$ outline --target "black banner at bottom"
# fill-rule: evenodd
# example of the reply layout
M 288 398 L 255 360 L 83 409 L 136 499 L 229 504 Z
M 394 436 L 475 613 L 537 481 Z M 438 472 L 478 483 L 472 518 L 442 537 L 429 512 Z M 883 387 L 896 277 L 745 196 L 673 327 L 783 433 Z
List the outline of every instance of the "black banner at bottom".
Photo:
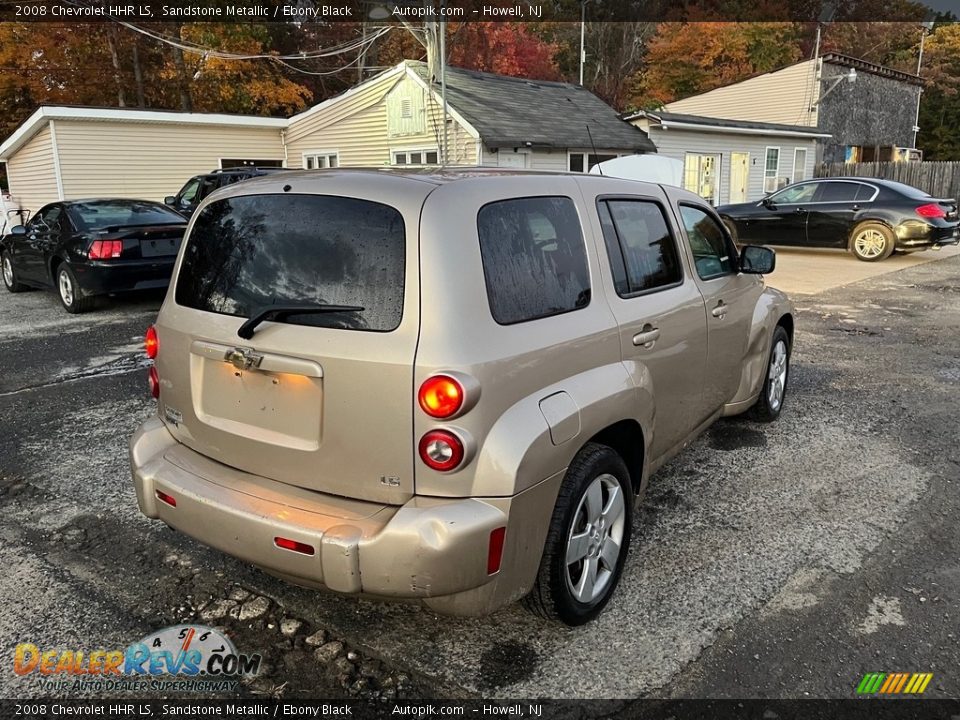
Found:
M 570 720 L 602 718 L 636 718 L 640 720 L 685 720 L 689 718 L 716 720 L 815 720 L 821 719 L 856 720 L 960 720 L 960 700 L 921 700 L 864 698 L 845 700 L 596 700 L 517 700 L 507 701 L 459 700 L 399 701 L 316 700 L 306 701 L 265 699 L 249 700 L 151 700 L 147 701 L 115 700 L 0 700 L 0 718 L 98 718 L 117 719 L 152 718 L 159 720 L 218 718 L 281 718 L 285 719 L 342 718 L 387 718 L 419 720 L 425 718 L 528 718 L 532 720 Z

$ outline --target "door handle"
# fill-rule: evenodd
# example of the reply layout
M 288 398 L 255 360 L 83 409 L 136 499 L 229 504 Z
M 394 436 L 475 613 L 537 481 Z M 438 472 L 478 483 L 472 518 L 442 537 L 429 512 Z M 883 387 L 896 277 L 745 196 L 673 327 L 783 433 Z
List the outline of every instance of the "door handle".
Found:
M 659 339 L 660 335 L 660 329 L 648 323 L 644 325 L 641 331 L 633 336 L 632 343 L 633 341 L 634 346 L 641 346 L 646 348 L 650 348 L 654 345 L 655 341 Z
M 803 208 L 800 208 L 798 207 L 795 212 L 798 214 L 805 214 L 809 211 L 807 211 Z
M 721 319 L 727 314 L 728 307 L 721 299 L 715 308 L 712 309 L 711 314 L 716 318 Z

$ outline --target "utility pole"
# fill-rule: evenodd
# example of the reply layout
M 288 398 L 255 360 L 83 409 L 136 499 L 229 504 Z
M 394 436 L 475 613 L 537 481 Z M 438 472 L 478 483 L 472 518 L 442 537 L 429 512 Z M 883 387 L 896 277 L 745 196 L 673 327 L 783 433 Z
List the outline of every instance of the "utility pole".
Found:
M 580 46 L 579 69 L 579 84 L 582 88 L 584 84 L 584 69 L 586 56 L 585 49 L 585 11 L 586 5 L 589 0 L 581 0 Z
M 919 77 L 921 72 L 925 38 L 928 33 L 932 31 L 934 24 L 930 19 L 920 24 L 921 30 L 917 70 L 917 76 Z M 913 128 L 913 135 L 912 148 L 917 150 L 917 140 L 919 129 L 919 123 L 920 109 L 923 90 L 923 86 L 919 85 L 917 89 L 917 102 L 915 118 L 915 122 Z

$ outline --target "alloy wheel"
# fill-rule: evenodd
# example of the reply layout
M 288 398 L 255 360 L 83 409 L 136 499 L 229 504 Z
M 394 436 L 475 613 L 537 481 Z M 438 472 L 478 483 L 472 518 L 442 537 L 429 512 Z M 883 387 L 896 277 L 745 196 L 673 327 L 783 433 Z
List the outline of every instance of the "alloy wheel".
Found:
M 58 275 L 58 281 L 59 291 L 63 302 L 67 307 L 72 306 L 74 299 L 74 290 L 70 276 L 65 269 L 61 269 Z
M 865 258 L 875 258 L 881 256 L 886 246 L 886 238 L 876 229 L 869 228 L 864 230 L 857 235 L 854 241 L 854 244 L 857 254 Z
M 571 592 L 580 603 L 590 603 L 602 597 L 615 573 L 622 547 L 625 527 L 626 509 L 622 490 L 617 478 L 610 474 L 603 474 L 593 480 L 581 498 L 575 513 L 567 541 L 565 564 L 566 581 Z
M 769 406 L 774 411 L 778 410 L 783 400 L 786 382 L 788 363 L 788 356 L 786 344 L 783 340 L 778 340 L 774 347 L 771 358 L 768 375 L 768 394 L 767 398 Z
M 14 283 L 14 274 L 11 261 L 8 255 L 3 255 L 2 270 L 4 281 L 8 287 L 12 287 Z

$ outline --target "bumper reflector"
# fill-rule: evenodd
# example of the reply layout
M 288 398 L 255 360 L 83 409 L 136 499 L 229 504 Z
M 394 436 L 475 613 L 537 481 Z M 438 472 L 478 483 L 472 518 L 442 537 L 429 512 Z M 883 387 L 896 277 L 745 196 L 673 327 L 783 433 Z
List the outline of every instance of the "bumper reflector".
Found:
M 275 537 L 274 542 L 277 547 L 299 553 L 311 556 L 315 554 L 315 549 L 310 545 L 286 538 L 279 537 Z
M 505 538 L 506 527 L 499 527 L 490 532 L 487 569 L 488 576 L 494 574 L 500 570 Z
M 161 491 L 157 490 L 156 495 L 158 499 L 172 507 L 177 507 L 176 499 L 172 496 L 165 493 Z

